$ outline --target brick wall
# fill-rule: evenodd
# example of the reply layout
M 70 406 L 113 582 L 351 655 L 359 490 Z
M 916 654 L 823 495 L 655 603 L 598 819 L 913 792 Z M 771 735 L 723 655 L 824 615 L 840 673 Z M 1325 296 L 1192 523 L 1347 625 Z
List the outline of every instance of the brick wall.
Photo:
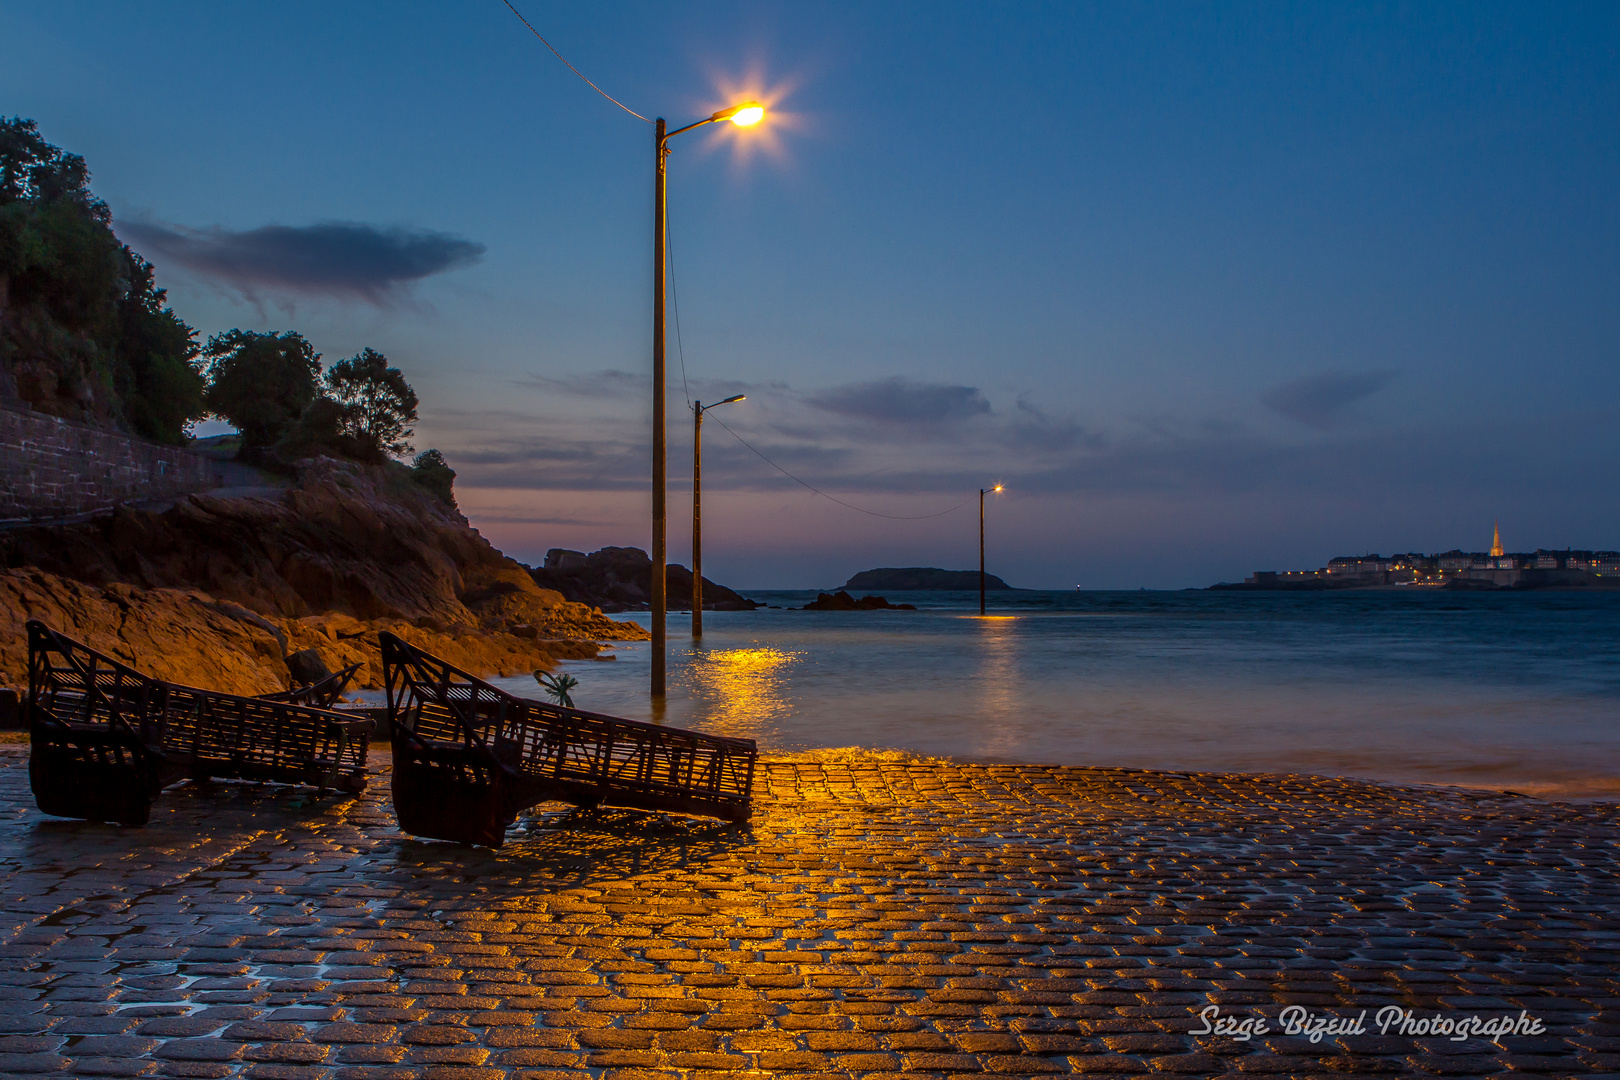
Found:
M 160 445 L 7 405 L 0 407 L 0 521 L 64 517 L 108 509 L 120 502 L 178 496 L 218 485 L 216 462 L 184 450 Z

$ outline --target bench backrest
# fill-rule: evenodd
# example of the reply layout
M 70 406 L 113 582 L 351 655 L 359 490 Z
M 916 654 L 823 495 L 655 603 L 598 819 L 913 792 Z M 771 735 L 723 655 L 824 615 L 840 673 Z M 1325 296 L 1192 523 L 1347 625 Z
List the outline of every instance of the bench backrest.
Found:
M 244 769 L 272 770 L 301 762 L 322 761 L 344 771 L 364 768 L 372 721 L 306 706 L 267 699 L 219 693 L 154 679 L 32 619 L 28 624 L 30 652 L 30 713 L 33 724 L 97 726 L 173 759 L 230 762 Z
M 651 794 L 708 798 L 724 802 L 749 800 L 758 750 L 753 740 L 715 736 L 629 720 L 519 697 L 501 690 L 386 632 L 380 639 L 389 717 L 393 729 L 404 736 L 480 747 L 499 762 L 524 773 Z

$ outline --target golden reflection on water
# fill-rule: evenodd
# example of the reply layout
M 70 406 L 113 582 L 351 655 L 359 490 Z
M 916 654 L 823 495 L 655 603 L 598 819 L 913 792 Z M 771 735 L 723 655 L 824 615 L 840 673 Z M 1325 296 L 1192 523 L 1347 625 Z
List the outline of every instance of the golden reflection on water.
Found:
M 768 647 L 703 650 L 693 653 L 689 670 L 696 691 L 704 700 L 709 719 L 703 730 L 726 736 L 761 738 L 775 732 L 791 708 L 785 694 L 789 669 L 800 660 L 802 654 Z
M 1008 625 L 1017 616 L 971 616 L 984 624 L 981 628 L 982 658 L 977 679 L 982 720 L 978 753 L 985 756 L 1002 756 L 1011 752 L 1020 735 L 1014 723 L 1018 711 L 1019 695 L 1018 643 L 1012 626 Z

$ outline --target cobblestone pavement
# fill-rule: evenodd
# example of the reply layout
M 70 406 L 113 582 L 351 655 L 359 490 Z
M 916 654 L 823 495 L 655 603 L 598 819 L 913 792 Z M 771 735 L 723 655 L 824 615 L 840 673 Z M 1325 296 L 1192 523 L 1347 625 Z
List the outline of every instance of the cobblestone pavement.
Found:
M 617 811 L 549 812 L 521 821 L 502 853 L 409 839 L 395 829 L 383 773 L 362 800 L 313 799 L 309 791 L 235 783 L 169 791 L 144 830 L 46 818 L 32 807 L 23 753 L 0 754 L 0 1072 L 80 1076 L 529 1078 L 738 1075 L 1175 1074 L 1194 1075 L 1620 1075 L 1620 884 L 1615 873 L 1620 811 L 1483 793 L 1395 788 L 1347 780 L 869 761 L 762 765 L 763 798 L 751 828 Z M 1458 1040 L 1377 1034 L 1373 1014 L 1391 1003 L 1431 1015 L 1538 1016 L 1545 1035 Z M 1277 1034 L 1278 1014 L 1291 1003 L 1321 1015 L 1368 1014 L 1368 1034 L 1310 1040 Z M 1271 1017 L 1273 1030 L 1251 1039 L 1191 1034 L 1210 1004 L 1232 1018 Z

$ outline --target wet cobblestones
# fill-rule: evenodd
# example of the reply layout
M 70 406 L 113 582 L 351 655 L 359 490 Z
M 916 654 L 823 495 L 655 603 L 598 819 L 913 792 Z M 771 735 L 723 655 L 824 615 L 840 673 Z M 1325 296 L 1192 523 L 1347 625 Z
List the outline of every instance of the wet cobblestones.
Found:
M 363 799 L 317 799 L 291 788 L 230 784 L 180 788 L 160 802 L 145 830 L 46 818 L 32 807 L 23 753 L 0 753 L 0 1073 L 7 1075 L 558 1080 L 565 1077 L 996 1076 L 1620 1076 L 1620 813 L 1612 803 L 1575 807 L 1487 793 L 1395 788 L 1346 780 L 886 762 L 763 763 L 761 804 L 750 827 L 615 811 L 542 813 L 519 824 L 502 853 L 413 840 L 395 829 L 382 774 Z M 1544 1035 L 1460 1040 L 1376 1034 L 1311 1040 L 1279 1034 L 1274 1019 L 1289 1004 L 1330 1016 L 1400 1005 L 1420 1014 L 1533 1015 L 1545 1023 Z M 1211 1003 L 1229 1017 L 1270 1016 L 1272 1032 L 1250 1039 L 1191 1033 Z

